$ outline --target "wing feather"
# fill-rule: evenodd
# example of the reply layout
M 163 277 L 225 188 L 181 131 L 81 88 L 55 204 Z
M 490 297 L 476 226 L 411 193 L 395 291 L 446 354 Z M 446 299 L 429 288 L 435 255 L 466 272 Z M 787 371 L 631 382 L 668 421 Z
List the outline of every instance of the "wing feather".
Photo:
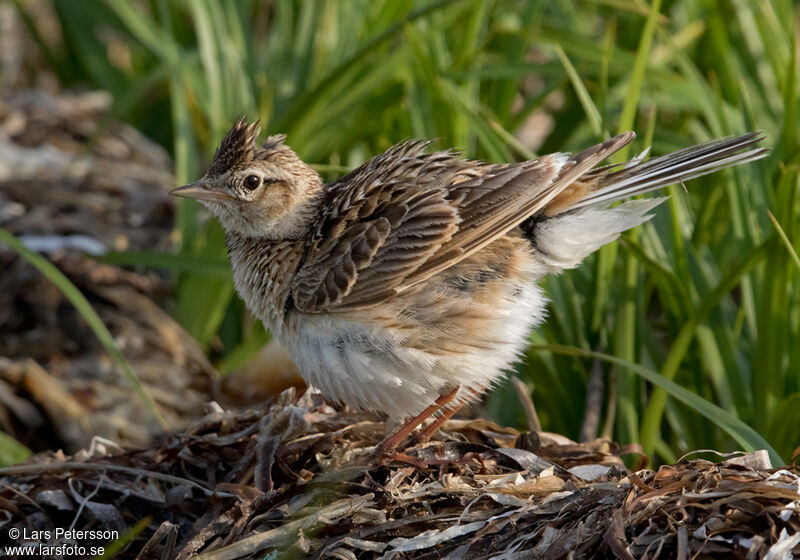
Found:
M 490 244 L 542 209 L 574 181 L 604 159 L 632 140 L 634 134 L 626 133 L 571 157 L 566 154 L 555 154 L 519 164 L 491 164 L 460 159 L 454 152 L 423 153 L 428 142 L 410 142 L 399 145 L 372 159 L 328 188 L 324 206 L 306 249 L 292 287 L 293 304 L 301 311 L 312 313 L 349 310 L 372 305 L 423 282 Z

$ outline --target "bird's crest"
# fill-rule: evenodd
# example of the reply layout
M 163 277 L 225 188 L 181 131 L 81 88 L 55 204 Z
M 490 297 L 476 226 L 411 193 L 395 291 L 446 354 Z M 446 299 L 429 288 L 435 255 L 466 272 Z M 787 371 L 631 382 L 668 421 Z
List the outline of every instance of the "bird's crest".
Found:
M 261 130 L 259 119 L 249 124 L 246 117 L 242 116 L 233 125 L 220 142 L 208 171 L 208 176 L 220 176 L 235 166 L 245 164 L 254 159 L 265 159 L 271 154 L 284 148 L 285 134 L 269 136 L 262 146 L 257 146 L 256 142 Z

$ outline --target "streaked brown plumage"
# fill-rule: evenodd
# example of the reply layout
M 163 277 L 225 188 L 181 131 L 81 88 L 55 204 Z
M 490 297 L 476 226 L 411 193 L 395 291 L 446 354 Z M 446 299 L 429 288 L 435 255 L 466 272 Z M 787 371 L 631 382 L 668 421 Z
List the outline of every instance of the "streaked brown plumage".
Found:
M 763 156 L 766 151 L 753 147 L 762 139 L 756 134 L 715 141 L 651 160 L 599 167 L 599 163 L 631 141 L 634 133 L 625 133 L 575 155 L 553 154 L 517 164 L 495 164 L 466 160 L 453 151 L 426 153 L 428 142 L 410 141 L 394 147 L 328 186 L 276 135 L 257 146 L 258 126 L 240 118 L 223 140 L 205 177 L 173 193 L 198 198 L 218 216 L 226 230 L 237 290 L 250 308 L 291 352 L 305 378 L 328 398 L 359 408 L 373 408 L 398 418 L 429 412 L 434 401 L 449 405 L 471 401 L 495 383 L 526 346 L 530 329 L 544 319 L 546 301 L 536 282 L 546 274 L 577 266 L 583 258 L 627 229 L 643 222 L 660 199 L 635 200 L 609 208 L 612 202 Z

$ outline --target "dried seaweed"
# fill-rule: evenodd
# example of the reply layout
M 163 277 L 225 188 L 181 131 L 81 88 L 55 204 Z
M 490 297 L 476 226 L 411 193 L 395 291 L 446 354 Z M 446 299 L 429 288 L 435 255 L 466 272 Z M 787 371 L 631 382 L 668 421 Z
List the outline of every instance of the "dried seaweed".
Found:
M 696 459 L 650 471 L 628 472 L 619 454 L 630 451 L 602 441 L 581 445 L 542 433 L 535 439 L 546 444 L 529 451 L 531 437 L 483 420 L 449 421 L 437 440 L 409 452 L 430 462 L 424 470 L 400 463 L 373 467 L 368 457 L 386 430 L 383 421 L 369 414 L 333 410 L 314 394 L 295 399 L 290 389 L 268 408 L 236 413 L 217 410 L 183 433 L 164 438 L 157 446 L 102 454 L 81 453 L 71 458 L 52 453 L 39 455 L 22 465 L 0 470 L 0 510 L 6 511 L 5 533 L 12 527 L 44 530 L 67 525 L 124 530 L 146 517 L 148 525 L 121 554 L 123 558 L 202 558 L 208 560 L 262 558 L 273 551 L 278 557 L 341 558 L 753 558 L 787 558 L 800 550 L 800 476 L 795 468 L 773 469 L 763 455 L 755 454 L 718 463 Z

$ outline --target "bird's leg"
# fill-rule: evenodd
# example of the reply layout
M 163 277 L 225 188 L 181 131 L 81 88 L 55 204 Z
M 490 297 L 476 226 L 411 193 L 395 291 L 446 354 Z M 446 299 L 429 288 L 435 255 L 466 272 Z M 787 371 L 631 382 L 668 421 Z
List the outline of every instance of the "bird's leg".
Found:
M 429 441 L 434 434 L 441 428 L 443 424 L 447 421 L 460 410 L 463 408 L 464 404 L 456 404 L 456 405 L 443 411 L 437 419 L 425 428 L 418 434 L 412 438 L 409 446 L 414 446 Z M 477 397 L 479 397 L 486 389 L 482 386 L 477 389 L 473 388 L 467 389 Z
M 409 447 L 428 442 L 431 438 L 442 426 L 446 422 L 464 406 L 463 404 L 459 405 L 456 405 L 445 410 L 430 424 L 419 433 L 413 437 L 409 445 Z
M 374 455 L 380 460 L 385 459 L 390 459 L 397 455 L 396 451 L 399 444 L 430 416 L 440 410 L 452 401 L 455 397 L 459 389 L 458 387 L 450 392 L 440 396 L 434 403 L 417 415 L 410 419 L 397 430 L 382 441 L 378 446 Z

